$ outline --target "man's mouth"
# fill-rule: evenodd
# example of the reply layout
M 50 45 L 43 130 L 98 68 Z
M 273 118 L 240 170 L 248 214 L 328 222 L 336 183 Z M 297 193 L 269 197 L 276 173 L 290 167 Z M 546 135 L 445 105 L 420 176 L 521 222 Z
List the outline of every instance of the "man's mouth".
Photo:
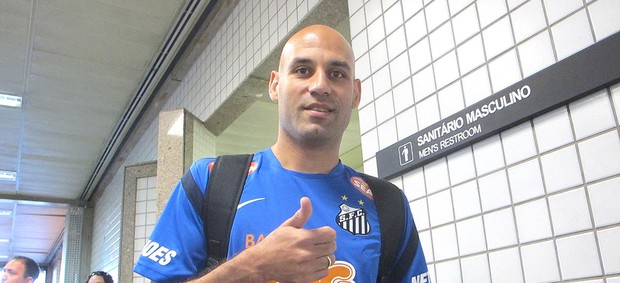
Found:
M 324 103 L 315 102 L 311 103 L 310 103 L 304 106 L 304 110 L 306 110 L 323 113 L 329 113 L 334 111 L 333 107 L 332 107 L 328 104 Z
M 331 112 L 332 110 L 326 108 L 318 107 L 310 107 L 305 109 L 314 111 L 328 113 L 326 112 Z

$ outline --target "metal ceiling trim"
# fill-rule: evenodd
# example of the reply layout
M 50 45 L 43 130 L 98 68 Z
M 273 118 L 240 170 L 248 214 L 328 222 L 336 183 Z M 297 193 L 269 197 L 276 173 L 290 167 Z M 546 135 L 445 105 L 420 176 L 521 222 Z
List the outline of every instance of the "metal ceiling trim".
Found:
M 199 0 L 191 0 L 185 7 L 171 32 L 168 36 L 152 67 L 146 76 L 137 93 L 126 109 L 124 114 L 115 129 L 113 134 L 107 144 L 80 197 L 81 200 L 90 200 L 100 182 L 102 177 L 118 153 L 118 148 L 128 139 L 129 133 L 135 126 L 155 95 L 161 87 L 174 68 L 181 55 L 195 36 L 203 23 L 211 12 L 218 1 L 214 0 L 209 0 L 204 9 L 198 16 L 193 26 L 189 27 L 188 24 L 192 18 L 196 15 L 196 10 L 203 1 Z M 182 42 L 179 42 L 181 34 L 187 31 L 188 28 L 192 28 Z M 163 66 L 167 60 L 171 60 L 167 66 Z M 175 53 L 173 47 L 180 45 Z M 158 77 L 160 78 L 157 82 L 153 80 Z M 146 91 L 152 89 L 151 93 Z
M 29 28 L 28 35 L 26 61 L 24 66 L 23 81 L 22 106 L 20 118 L 19 139 L 19 144 L 17 152 L 17 160 L 16 171 L 17 177 L 15 183 L 15 191 L 19 193 L 20 185 L 20 179 L 23 152 L 24 126 L 26 113 L 24 103 L 28 104 L 26 95 L 29 91 L 29 82 L 28 78 L 30 71 L 34 47 L 34 38 L 36 22 L 36 8 L 38 5 L 38 1 L 34 0 L 32 3 L 28 30 Z
M 89 201 L 69 199 L 59 198 L 43 197 L 35 196 L 29 195 L 31 196 L 24 196 L 17 194 L 0 194 L 0 199 L 6 200 L 23 201 L 28 201 L 40 203 L 63 204 L 71 206 L 84 207 L 88 207 L 91 203 Z

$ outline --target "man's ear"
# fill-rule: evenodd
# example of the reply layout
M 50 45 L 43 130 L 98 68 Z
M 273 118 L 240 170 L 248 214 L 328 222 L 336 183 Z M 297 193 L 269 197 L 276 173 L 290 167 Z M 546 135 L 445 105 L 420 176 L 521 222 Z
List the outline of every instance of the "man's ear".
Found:
M 275 71 L 272 71 L 270 76 L 269 83 L 269 94 L 272 101 L 276 102 L 278 101 L 279 81 L 279 73 Z
M 26 283 L 33 283 L 34 281 L 35 280 L 31 277 L 27 277 L 26 279 Z
M 354 109 L 358 107 L 360 103 L 361 97 L 361 82 L 359 79 L 355 79 L 354 82 L 353 89 L 354 95 L 352 103 L 352 108 Z

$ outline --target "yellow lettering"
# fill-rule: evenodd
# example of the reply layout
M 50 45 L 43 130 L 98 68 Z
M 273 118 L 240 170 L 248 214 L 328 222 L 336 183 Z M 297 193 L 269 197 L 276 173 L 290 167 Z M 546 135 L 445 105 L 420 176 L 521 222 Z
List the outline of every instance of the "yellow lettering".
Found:
M 246 234 L 246 241 L 245 239 L 246 244 L 245 245 L 246 249 L 251 247 L 255 245 L 256 244 L 254 240 L 254 235 L 250 234 Z
M 259 234 L 257 239 L 254 234 L 246 234 L 245 239 L 245 247 L 246 249 L 254 246 L 263 240 L 266 237 L 262 234 Z

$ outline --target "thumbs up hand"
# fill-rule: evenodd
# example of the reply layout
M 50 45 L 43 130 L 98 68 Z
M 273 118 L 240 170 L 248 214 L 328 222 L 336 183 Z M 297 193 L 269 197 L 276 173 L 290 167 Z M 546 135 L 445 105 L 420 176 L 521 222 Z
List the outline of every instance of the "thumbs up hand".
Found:
M 312 205 L 309 198 L 303 197 L 300 201 L 300 207 L 293 216 L 286 220 L 263 240 L 243 253 L 250 252 L 254 261 L 254 265 L 264 277 L 263 281 L 272 280 L 280 282 L 310 282 L 318 280 L 327 276 L 329 265 L 336 260 L 333 254 L 336 249 L 336 233 L 332 228 L 327 226 L 314 229 L 304 229 L 303 227 L 312 214 Z
M 304 197 L 300 199 L 300 208 L 293 216 L 282 223 L 280 227 L 286 226 L 290 226 L 296 228 L 301 229 L 309 219 L 313 211 L 311 202 L 309 198 Z

